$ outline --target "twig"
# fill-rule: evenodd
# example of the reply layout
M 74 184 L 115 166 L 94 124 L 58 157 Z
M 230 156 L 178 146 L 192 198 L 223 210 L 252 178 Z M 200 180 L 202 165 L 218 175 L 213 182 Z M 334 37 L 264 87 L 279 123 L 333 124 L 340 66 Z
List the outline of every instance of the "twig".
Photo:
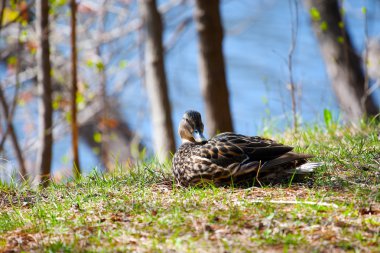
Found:
M 292 61 L 295 48 L 296 47 L 298 27 L 298 4 L 297 0 L 294 1 L 295 9 L 296 13 L 295 17 L 295 21 L 294 22 L 291 0 L 289 0 L 290 12 L 292 21 L 291 34 L 292 39 L 291 44 L 290 50 L 288 56 L 288 64 L 290 92 L 291 92 L 292 107 L 293 121 L 293 127 L 295 132 L 297 132 L 298 123 L 297 120 L 297 111 L 296 94 L 297 90 L 293 79 L 293 66 Z
M 261 159 L 259 162 L 259 165 L 255 178 L 261 187 L 263 187 L 259 179 L 258 180 L 259 174 L 262 166 L 261 163 Z
M 371 88 L 368 88 L 366 96 L 367 97 L 369 96 L 374 92 L 380 87 L 380 80 L 377 80 L 375 84 L 373 84 Z
M 370 63 L 368 62 L 369 54 L 369 40 L 368 23 L 368 19 L 367 10 L 364 6 L 362 10 L 362 11 L 364 15 L 364 29 L 365 41 L 364 60 L 363 58 L 364 64 L 364 87 L 365 91 L 363 96 L 361 99 L 362 107 L 365 108 L 365 105 L 366 101 L 371 94 L 380 86 L 380 81 L 378 81 L 371 87 L 369 87 L 369 79 L 368 66 Z
M 367 100 L 368 94 L 369 85 L 368 66 L 368 44 L 369 40 L 368 35 L 368 19 L 367 10 L 365 9 L 363 9 L 364 19 L 364 24 L 365 46 L 364 65 L 364 78 L 365 94 L 362 99 L 362 105 L 364 109 L 366 98 Z
M 26 174 L 27 174 L 25 165 L 21 150 L 18 141 L 18 139 L 15 132 L 14 127 L 11 120 L 9 120 L 9 109 L 5 99 L 4 94 L 1 88 L 0 89 L 0 102 L 3 108 L 4 113 L 5 117 L 7 120 L 7 129 L 2 140 L 2 145 L 5 141 L 7 134 L 10 134 L 11 138 L 15 151 L 20 167 L 20 174 L 23 180 L 27 179 L 26 178 Z M 1 147 L 0 145 L 0 151 L 2 150 L 2 146 Z
M 187 17 L 176 27 L 174 32 L 166 44 L 164 49 L 167 54 L 172 48 L 173 48 L 176 43 L 187 27 L 189 27 L 189 26 L 193 20 L 193 18 L 191 17 Z
M 248 202 L 255 203 L 262 203 L 281 204 L 292 204 L 311 205 L 325 206 L 329 207 L 338 208 L 338 205 L 337 205 L 333 203 L 319 202 L 305 201 L 287 200 L 251 200 Z
M 75 178 L 79 178 L 81 171 L 79 157 L 78 137 L 79 133 L 78 134 L 77 113 L 77 102 L 76 104 L 78 88 L 77 79 L 77 48 L 76 44 L 77 40 L 76 31 L 76 19 L 77 5 L 76 0 L 71 0 L 70 4 L 71 12 L 71 69 L 72 73 L 71 102 L 71 119 L 72 141 L 73 162 L 73 166 Z
M 137 31 L 136 42 L 137 42 L 138 58 L 138 73 L 142 87 L 146 90 L 146 75 L 144 66 L 145 64 L 145 59 L 144 42 L 145 38 L 144 34 L 144 30 L 142 26 L 140 26 Z

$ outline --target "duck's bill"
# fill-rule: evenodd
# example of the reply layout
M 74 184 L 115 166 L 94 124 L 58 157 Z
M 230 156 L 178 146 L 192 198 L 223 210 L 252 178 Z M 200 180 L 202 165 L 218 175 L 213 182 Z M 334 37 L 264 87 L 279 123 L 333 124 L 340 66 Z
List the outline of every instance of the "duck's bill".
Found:
M 194 140 L 197 142 L 203 142 L 208 140 L 203 136 L 203 134 L 201 132 L 194 132 L 193 135 Z

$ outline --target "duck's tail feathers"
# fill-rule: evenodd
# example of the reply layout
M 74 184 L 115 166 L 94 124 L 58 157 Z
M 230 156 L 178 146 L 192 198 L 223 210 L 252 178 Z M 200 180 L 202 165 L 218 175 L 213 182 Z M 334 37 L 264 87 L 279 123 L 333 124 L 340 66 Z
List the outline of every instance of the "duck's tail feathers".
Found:
M 323 162 L 308 162 L 299 166 L 292 170 L 287 171 L 288 173 L 293 174 L 293 173 L 298 174 L 308 174 L 314 172 L 314 169 L 323 165 Z

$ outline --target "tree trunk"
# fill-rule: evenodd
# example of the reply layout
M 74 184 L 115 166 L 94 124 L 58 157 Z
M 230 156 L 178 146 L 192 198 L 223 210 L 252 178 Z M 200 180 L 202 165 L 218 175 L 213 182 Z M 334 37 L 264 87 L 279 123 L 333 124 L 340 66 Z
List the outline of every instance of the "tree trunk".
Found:
M 37 168 L 40 169 L 42 184 L 46 186 L 49 182 L 51 170 L 52 148 L 53 141 L 52 130 L 52 96 L 51 77 L 50 75 L 51 69 L 49 47 L 49 6 L 48 4 L 49 0 L 40 0 L 36 2 L 36 29 L 39 43 L 37 51 L 37 65 L 38 71 L 37 75 L 38 83 L 39 105 L 39 140 L 40 146 L 37 157 Z
M 112 129 L 106 124 L 107 121 L 112 120 L 110 113 L 114 112 L 113 110 L 118 110 L 115 107 L 111 112 L 109 109 L 109 105 L 107 97 L 107 75 L 105 66 L 98 68 L 100 88 L 100 93 L 103 106 L 102 111 L 102 117 L 100 117 L 99 122 L 103 122 L 102 126 L 100 130 L 101 132 L 100 155 L 103 164 L 106 171 L 112 171 L 118 164 L 112 158 L 113 154 L 111 152 L 110 148 L 109 143 L 115 141 L 121 141 L 122 139 L 113 130 L 111 134 L 115 134 L 118 138 L 110 138 L 110 133 Z M 99 37 L 98 41 L 98 45 L 96 47 L 96 52 L 100 59 L 103 64 L 104 61 L 102 53 L 102 47 L 101 36 L 105 31 L 107 4 L 107 0 L 103 0 L 97 24 L 97 32 Z M 123 143 L 117 148 L 113 150 L 118 150 L 119 154 L 117 159 L 120 164 L 124 162 L 122 158 L 128 159 L 130 157 L 126 151 L 126 150 L 129 145 L 122 147 Z M 124 156 L 120 156 L 121 153 Z
M 360 58 L 354 50 L 348 33 L 345 27 L 341 14 L 339 5 L 337 0 L 304 0 L 306 5 L 310 12 L 313 29 L 319 42 L 320 49 L 322 53 L 331 82 L 341 108 L 346 115 L 347 121 L 356 122 L 364 116 L 376 115 L 378 110 L 372 97 L 366 95 L 366 88 L 365 79 Z
M 78 144 L 78 135 L 77 112 L 77 106 L 76 101 L 78 88 L 77 85 L 77 60 L 76 37 L 76 0 L 71 0 L 70 4 L 71 10 L 71 64 L 72 76 L 71 99 L 71 120 L 72 140 L 73 162 L 73 174 L 77 179 L 80 175 L 81 171 L 80 166 Z
M 219 0 L 196 0 L 195 13 L 195 17 L 199 40 L 199 62 L 201 90 L 205 101 L 206 111 L 206 118 L 207 126 L 210 137 L 219 132 L 233 131 L 233 126 L 231 118 L 229 102 L 229 94 L 226 81 L 225 66 L 222 47 L 223 33 L 219 8 Z
M 169 152 L 175 152 L 175 143 L 173 131 L 173 127 L 171 117 L 171 108 L 168 95 L 168 91 L 164 66 L 164 55 L 162 41 L 162 25 L 161 16 L 157 8 L 155 0 L 139 0 L 141 11 L 141 13 L 144 23 L 146 32 L 145 51 L 145 66 L 147 93 L 150 101 L 153 135 L 155 152 L 160 161 L 164 161 L 168 156 Z

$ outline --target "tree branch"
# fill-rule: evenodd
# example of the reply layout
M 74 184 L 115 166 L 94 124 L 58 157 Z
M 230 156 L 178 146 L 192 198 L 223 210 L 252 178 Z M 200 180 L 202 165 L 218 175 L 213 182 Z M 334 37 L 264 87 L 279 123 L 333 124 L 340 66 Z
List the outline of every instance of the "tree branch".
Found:
M 3 108 L 4 113 L 7 123 L 7 127 L 4 135 L 0 143 L 0 152 L 2 151 L 7 135 L 10 134 L 11 138 L 15 151 L 17 159 L 19 163 L 20 169 L 20 175 L 23 180 L 26 180 L 27 173 L 23 156 L 19 145 L 17 136 L 15 132 L 14 127 L 12 122 L 15 111 L 19 86 L 19 78 L 18 78 L 20 57 L 19 53 L 20 49 L 20 42 L 18 42 L 18 53 L 16 69 L 16 86 L 15 95 L 12 106 L 10 111 L 5 97 L 4 93 L 0 85 L 0 102 Z M 3 27 L 2 26 L 3 17 L 5 6 L 5 0 L 3 0 L 0 12 L 0 34 Z
M 71 0 L 70 4 L 71 12 L 71 70 L 72 74 L 71 101 L 71 124 L 72 140 L 73 164 L 73 173 L 77 179 L 80 175 L 81 171 L 80 166 L 78 146 L 78 135 L 77 112 L 77 102 L 76 104 L 78 88 L 77 81 L 77 50 L 76 43 L 77 39 L 76 32 L 76 17 L 77 7 L 76 0 Z
M 297 88 L 294 82 L 293 77 L 293 56 L 296 45 L 297 40 L 298 24 L 298 5 L 297 0 L 294 1 L 296 14 L 295 12 L 295 19 L 294 21 L 291 0 L 289 0 L 289 4 L 291 16 L 291 27 L 291 45 L 288 56 L 288 64 L 290 93 L 291 93 L 292 108 L 293 120 L 293 127 L 295 132 L 297 132 L 298 123 L 297 120 L 297 105 L 296 98 Z

